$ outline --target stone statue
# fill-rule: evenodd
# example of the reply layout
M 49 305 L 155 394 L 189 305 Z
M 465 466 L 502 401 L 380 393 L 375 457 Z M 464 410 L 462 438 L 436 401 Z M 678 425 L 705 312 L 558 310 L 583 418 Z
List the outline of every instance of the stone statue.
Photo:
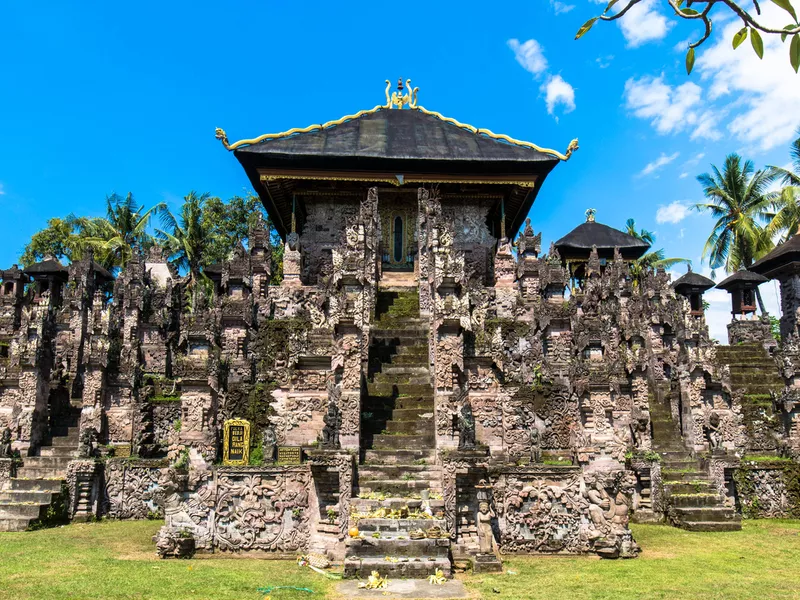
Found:
M 631 434 L 634 445 L 638 448 L 643 448 L 646 437 L 649 427 L 649 419 L 645 416 L 639 416 L 630 426 Z
M 535 423 L 531 428 L 529 433 L 530 445 L 530 460 L 531 464 L 541 463 L 541 432 L 538 426 Z
M 0 440 L 0 458 L 13 458 L 12 443 L 12 437 L 10 428 L 6 427 L 3 431 Z
M 713 452 L 721 449 L 722 443 L 722 436 L 720 428 L 720 424 L 721 420 L 718 413 L 713 410 L 709 416 L 707 424 L 704 427 L 705 433 L 709 443 L 710 450 Z
M 80 458 L 92 458 L 95 454 L 95 443 L 97 432 L 93 427 L 86 427 L 81 430 L 80 434 L 77 457 Z
M 329 402 L 327 412 L 323 419 L 325 426 L 322 431 L 320 447 L 327 449 L 340 449 L 339 433 L 341 425 L 341 415 L 339 410 L 334 402 Z
M 458 415 L 458 423 L 459 439 L 458 450 L 465 450 L 474 449 L 476 445 L 476 441 L 475 420 L 472 412 L 470 403 L 466 400 L 463 404 Z
M 491 554 L 494 550 L 495 540 L 492 525 L 492 520 L 495 516 L 494 510 L 492 510 L 488 501 L 484 500 L 479 503 L 476 519 L 479 547 L 479 553 L 484 554 Z
M 271 426 L 266 426 L 262 432 L 262 448 L 264 461 L 274 462 L 276 457 L 277 449 L 277 436 L 273 427 Z

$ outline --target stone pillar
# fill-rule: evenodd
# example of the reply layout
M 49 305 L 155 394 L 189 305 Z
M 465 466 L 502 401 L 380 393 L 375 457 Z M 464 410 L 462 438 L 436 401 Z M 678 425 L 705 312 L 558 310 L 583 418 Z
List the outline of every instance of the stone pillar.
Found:
M 95 460 L 72 460 L 68 465 L 66 478 L 69 491 L 69 504 L 68 513 L 71 520 L 78 521 L 89 521 L 98 514 L 99 484 L 99 468 Z
M 800 316 L 800 274 L 793 274 L 780 279 L 780 290 L 782 315 L 780 323 L 781 338 L 785 340 L 798 335 L 798 320 Z

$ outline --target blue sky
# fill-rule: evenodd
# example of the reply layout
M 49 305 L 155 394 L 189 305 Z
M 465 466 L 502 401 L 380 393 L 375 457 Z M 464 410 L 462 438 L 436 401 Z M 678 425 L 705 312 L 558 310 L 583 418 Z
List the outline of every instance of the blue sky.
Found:
M 530 214 L 535 230 L 544 232 L 544 247 L 583 221 L 586 208 L 596 208 L 598 221 L 621 228 L 628 217 L 654 232 L 668 255 L 691 258 L 697 271 L 711 220 L 686 208 L 702 198 L 695 176 L 736 150 L 761 165 L 788 163 L 788 144 L 800 120 L 800 80 L 789 67 L 787 50 L 778 41 L 766 40 L 765 59 L 759 62 L 747 43 L 733 53 L 726 30 L 738 25 L 717 21 L 717 34 L 700 51 L 693 76 L 686 76 L 683 64 L 687 37 L 700 34 L 693 26 L 666 19 L 663 0 L 646 0 L 626 17 L 625 26 L 598 24 L 581 41 L 572 41 L 580 24 L 603 9 L 592 0 L 505 2 L 494 5 L 463 0 L 428 4 L 288 2 L 3 3 L 0 7 L 0 116 L 0 205 L 5 224 L 0 266 L 13 264 L 30 236 L 52 216 L 101 214 L 106 194 L 131 192 L 145 205 L 165 200 L 175 207 L 190 189 L 227 197 L 250 188 L 236 160 L 213 138 L 214 127 L 224 127 L 231 141 L 332 119 L 384 102 L 384 79 L 410 78 L 419 89 L 419 104 L 467 123 L 564 151 L 572 138 L 579 137 L 581 149 L 550 175 Z M 724 337 L 727 296 L 712 292 L 711 333 Z M 774 287 L 762 287 L 769 305 L 776 307 Z

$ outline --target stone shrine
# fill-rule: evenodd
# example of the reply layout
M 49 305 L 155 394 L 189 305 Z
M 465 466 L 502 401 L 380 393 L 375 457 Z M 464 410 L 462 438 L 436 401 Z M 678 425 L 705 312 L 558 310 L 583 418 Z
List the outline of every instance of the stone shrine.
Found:
M 742 457 L 796 457 L 800 449 L 800 353 L 797 342 L 799 252 L 789 251 L 753 266 L 781 280 L 784 301 L 783 344 L 777 351 L 771 333 L 746 305 L 761 277 L 746 276 L 733 326 L 739 345 L 717 346 L 708 336 L 701 295 L 715 283 L 691 272 L 673 283 L 665 272 L 632 268 L 649 247 L 640 240 L 596 221 L 595 211 L 542 254 L 541 237 L 526 218 L 549 172 L 579 149 L 575 139 L 564 154 L 461 123 L 422 107 L 409 81 L 391 94 L 387 81 L 386 103 L 324 124 L 230 143 L 221 129 L 215 135 L 242 165 L 285 246 L 282 283 L 271 286 L 270 235 L 262 221 L 228 261 L 205 269 L 215 291 L 189 311 L 183 291 L 187 282 L 158 247 L 137 253 L 116 276 L 97 265 L 90 253 L 67 267 L 54 260 L 0 272 L 0 426 L 16 458 L 0 458 L 0 530 L 23 530 L 63 493 L 71 519 L 166 517 L 156 545 L 163 557 L 208 552 L 322 553 L 344 565 L 346 575 L 428 576 L 438 569 L 450 576 L 453 557 L 492 569 L 497 556 L 518 553 L 593 553 L 609 558 L 637 556 L 628 518 L 708 531 L 740 529 L 741 512 L 760 505 L 767 516 L 785 516 L 793 505 L 788 470 L 765 459 L 755 468 Z

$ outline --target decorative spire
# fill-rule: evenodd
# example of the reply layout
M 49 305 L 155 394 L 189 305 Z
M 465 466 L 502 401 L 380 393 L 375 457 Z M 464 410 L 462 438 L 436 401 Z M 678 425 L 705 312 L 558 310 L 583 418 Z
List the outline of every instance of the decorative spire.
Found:
M 596 209 L 592 208 L 590 208 L 585 211 L 586 217 L 586 222 L 595 222 Z
M 402 78 L 398 78 L 397 91 L 389 95 L 389 91 L 391 84 L 389 80 L 386 80 L 386 87 L 385 91 L 386 99 L 386 103 L 385 108 L 393 109 L 394 108 L 402 109 L 406 105 L 412 109 L 417 109 L 417 96 L 419 88 L 411 88 L 411 80 L 407 79 L 405 83 L 405 88 L 403 83 Z M 407 87 L 407 91 L 404 95 L 403 91 Z

